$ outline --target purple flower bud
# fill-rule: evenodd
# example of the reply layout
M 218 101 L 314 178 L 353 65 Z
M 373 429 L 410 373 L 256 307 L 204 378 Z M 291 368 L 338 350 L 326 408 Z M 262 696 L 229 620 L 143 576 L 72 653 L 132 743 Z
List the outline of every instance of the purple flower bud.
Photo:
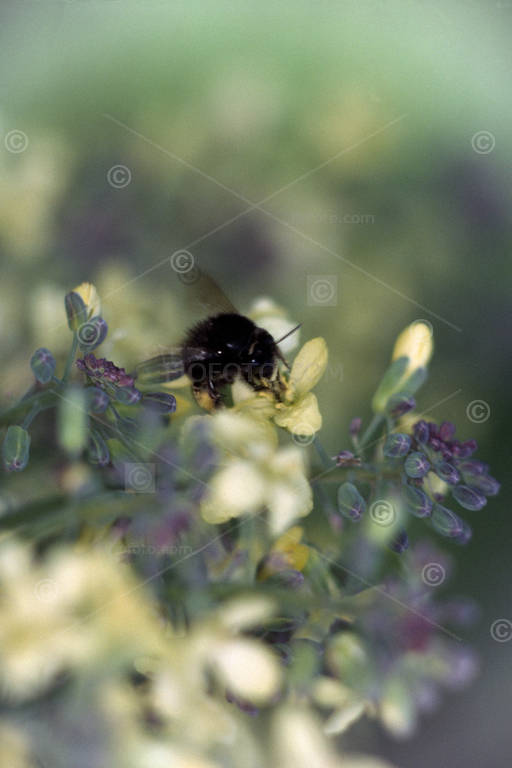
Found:
M 99 414 L 104 412 L 108 406 L 110 401 L 109 397 L 106 392 L 98 387 L 94 386 L 92 387 L 87 387 L 85 390 L 89 411 Z
M 145 393 L 142 397 L 142 403 L 163 414 L 174 413 L 176 410 L 176 399 L 174 395 L 162 392 L 158 392 L 154 393 Z
M 461 506 L 470 511 L 477 511 L 483 508 L 487 502 L 485 495 L 476 488 L 466 485 L 460 485 L 453 489 L 452 495 Z
M 450 422 L 444 421 L 440 426 L 438 431 L 439 437 L 443 442 L 449 441 L 453 439 L 456 430 L 454 424 Z
M 458 467 L 461 472 L 465 475 L 473 476 L 474 475 L 481 475 L 488 472 L 489 468 L 489 465 L 483 462 L 473 459 L 468 460 L 464 461 L 458 463 Z
M 35 351 L 31 359 L 30 363 L 32 371 L 37 381 L 43 384 L 49 383 L 55 371 L 56 363 L 55 359 L 50 351 L 45 348 L 40 348 Z
M 452 448 L 454 456 L 461 458 L 466 458 L 472 455 L 477 449 L 477 444 L 475 440 L 470 440 L 462 442 L 455 441 Z
M 416 407 L 416 402 L 414 398 L 403 393 L 398 393 L 391 396 L 386 405 L 386 409 L 394 418 L 398 418 Z
M 458 544 L 464 546 L 469 542 L 472 537 L 472 530 L 470 526 L 464 521 L 462 521 L 462 529 L 461 533 L 456 536 L 454 540 Z
M 425 476 L 428 472 L 430 468 L 430 464 L 425 454 L 418 452 L 412 452 L 406 459 L 404 463 L 404 469 L 407 475 L 412 478 L 420 478 Z
M 91 352 L 103 342 L 107 335 L 108 331 L 108 327 L 106 322 L 99 315 L 81 324 L 77 331 L 77 336 L 80 346 L 83 351 Z
M 366 503 L 356 487 L 353 483 L 345 482 L 339 487 L 337 496 L 338 500 L 338 509 L 343 516 L 353 521 L 359 521 L 366 508 Z
M 471 486 L 478 489 L 480 491 L 486 496 L 493 496 L 497 495 L 501 487 L 498 481 L 490 475 L 483 474 L 481 475 L 476 475 L 471 477 Z
M 116 389 L 115 396 L 116 400 L 122 404 L 127 405 L 133 405 L 140 401 L 142 393 L 133 386 L 117 387 Z
M 409 452 L 411 445 L 411 437 L 404 433 L 394 433 L 387 436 L 383 449 L 384 455 L 393 458 L 404 456 Z
M 356 417 L 354 418 L 353 418 L 350 424 L 349 430 L 349 434 L 353 437 L 357 436 L 359 434 L 362 424 L 362 420 L 360 417 Z
M 436 503 L 433 508 L 431 520 L 434 529 L 443 536 L 451 538 L 459 538 L 464 532 L 464 521 L 457 515 L 449 509 L 437 503 Z
M 443 461 L 438 463 L 434 466 L 434 470 L 438 477 L 442 480 L 450 485 L 457 485 L 461 479 L 459 473 L 455 467 L 451 464 L 445 461 Z
M 410 485 L 405 485 L 402 489 L 403 497 L 407 506 L 408 511 L 416 517 L 422 518 L 430 516 L 433 506 L 433 502 L 425 492 L 418 488 Z
M 419 420 L 414 426 L 414 436 L 417 442 L 421 444 L 425 444 L 428 442 L 430 435 L 429 428 L 425 420 Z
M 409 548 L 409 541 L 408 536 L 405 530 L 401 530 L 393 541 L 391 542 L 390 547 L 393 551 L 400 554 Z

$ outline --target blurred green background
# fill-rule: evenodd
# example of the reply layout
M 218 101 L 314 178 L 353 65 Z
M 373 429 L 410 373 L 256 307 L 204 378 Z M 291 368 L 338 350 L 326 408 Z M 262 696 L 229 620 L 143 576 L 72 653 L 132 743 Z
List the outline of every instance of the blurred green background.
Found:
M 330 368 L 318 391 L 325 424 L 321 437 L 330 455 L 347 446 L 347 427 L 353 415 L 369 416 L 369 401 L 400 329 L 417 318 L 428 319 L 435 330 L 436 354 L 419 405 L 436 420 L 453 419 L 461 438 L 474 437 L 504 489 L 483 512 L 466 515 L 474 530 L 473 542 L 452 554 L 459 560 L 453 590 L 474 596 L 482 606 L 481 622 L 471 639 L 483 654 L 480 678 L 467 692 L 449 696 L 413 740 L 398 745 L 368 726 L 357 726 L 352 738 L 405 767 L 508 765 L 512 643 L 497 643 L 489 634 L 493 620 L 511 617 L 510 572 L 511 517 L 508 504 L 510 348 L 512 103 L 510 98 L 512 3 L 322 2 L 268 4 L 107 0 L 4 3 L 0 11 L 0 254 L 2 267 L 0 295 L 1 399 L 6 405 L 30 383 L 28 358 L 42 344 L 63 355 L 69 340 L 61 296 L 84 279 L 97 283 L 111 332 L 103 352 L 127 367 L 178 339 L 190 320 L 180 283 L 168 260 L 175 251 L 186 248 L 243 312 L 259 296 L 271 296 L 302 326 L 302 340 L 323 334 L 330 348 Z M 468 407 L 476 400 L 486 403 L 485 419 L 468 419 Z

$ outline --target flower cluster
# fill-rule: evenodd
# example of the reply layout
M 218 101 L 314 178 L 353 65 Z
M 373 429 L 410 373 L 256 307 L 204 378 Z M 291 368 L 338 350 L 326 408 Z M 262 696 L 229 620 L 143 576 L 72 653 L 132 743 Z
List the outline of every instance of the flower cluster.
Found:
M 475 440 L 457 441 L 453 424 L 427 422 L 416 409 L 416 394 L 426 378 L 433 347 L 430 327 L 416 322 L 399 336 L 389 365 L 372 400 L 373 415 L 367 426 L 359 416 L 350 422 L 351 447 L 330 459 L 317 436 L 323 419 L 314 389 L 328 365 L 327 343 L 320 337 L 305 341 L 287 367 L 282 360 L 275 389 L 256 390 L 237 380 L 232 386 L 232 403 L 207 414 L 189 413 L 194 398 L 149 390 L 152 375 L 135 377 L 111 360 L 92 353 L 108 334 L 94 286 L 84 283 L 66 296 L 66 310 L 73 337 L 62 375 L 50 349 L 37 349 L 30 362 L 36 383 L 3 417 L 7 428 L 2 450 L 6 470 L 24 470 L 37 435 L 29 426 L 40 411 L 55 407 L 59 497 L 51 506 L 45 498 L 16 506 L 0 516 L 0 530 L 23 530 L 26 543 L 0 547 L 0 705 L 14 700 L 30 738 L 25 742 L 14 722 L 0 722 L 0 747 L 19 768 L 39 762 L 56 765 L 77 730 L 65 725 L 68 711 L 87 722 L 87 737 L 107 765 L 135 768 L 164 765 L 218 768 L 233 764 L 274 768 L 386 767 L 376 759 L 340 757 L 329 737 L 341 733 L 362 715 L 379 720 L 391 734 L 410 735 L 422 711 L 433 709 L 442 688 L 455 688 L 470 681 L 478 666 L 471 651 L 453 641 L 453 629 L 462 632 L 476 613 L 466 601 L 441 599 L 436 589 L 450 573 L 450 558 L 405 528 L 424 517 L 441 534 L 461 543 L 469 538 L 470 527 L 447 506 L 449 498 L 469 511 L 479 510 L 500 488 L 486 464 L 474 458 Z M 295 327 L 271 301 L 257 303 L 253 316 L 276 337 Z M 58 738 L 41 738 L 42 721 Z

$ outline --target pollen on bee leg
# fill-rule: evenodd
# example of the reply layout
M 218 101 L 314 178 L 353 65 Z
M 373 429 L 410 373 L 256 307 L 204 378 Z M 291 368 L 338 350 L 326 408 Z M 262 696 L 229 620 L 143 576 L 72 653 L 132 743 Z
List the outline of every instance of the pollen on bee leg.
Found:
M 202 388 L 193 388 L 193 394 L 196 401 L 201 408 L 209 412 L 213 412 L 219 407 L 220 401 L 211 396 L 210 392 L 206 389 Z

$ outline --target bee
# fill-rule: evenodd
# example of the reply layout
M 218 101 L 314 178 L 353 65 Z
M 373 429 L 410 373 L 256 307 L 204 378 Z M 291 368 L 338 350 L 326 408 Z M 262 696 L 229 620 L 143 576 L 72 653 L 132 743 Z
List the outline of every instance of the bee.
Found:
M 223 405 L 223 389 L 238 379 L 243 380 L 256 391 L 270 391 L 279 401 L 284 388 L 279 368 L 279 362 L 290 368 L 277 345 L 301 326 L 300 324 L 276 341 L 269 332 L 258 326 L 249 318 L 240 314 L 210 277 L 198 271 L 198 281 L 202 284 L 195 290 L 200 295 L 206 292 L 209 298 L 200 302 L 203 309 L 223 309 L 208 315 L 188 330 L 180 347 L 172 352 L 154 357 L 136 366 L 138 379 L 153 384 L 174 381 L 184 376 L 190 381 L 194 397 L 200 407 L 208 411 L 214 411 Z M 212 304 L 212 295 L 218 299 Z

